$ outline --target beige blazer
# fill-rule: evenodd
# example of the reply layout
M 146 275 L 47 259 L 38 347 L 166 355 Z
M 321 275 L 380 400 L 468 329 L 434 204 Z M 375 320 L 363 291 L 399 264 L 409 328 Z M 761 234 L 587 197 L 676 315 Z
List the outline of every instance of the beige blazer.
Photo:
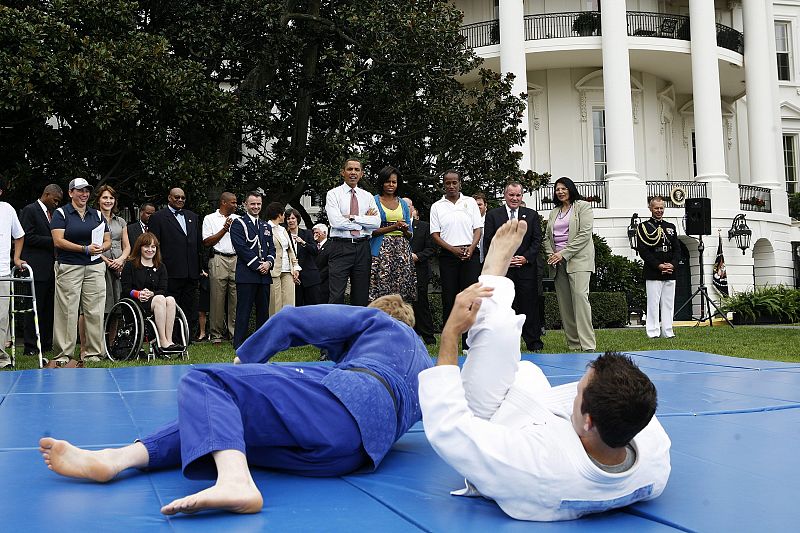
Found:
M 294 244 L 286 229 L 281 226 L 270 226 L 272 232 L 272 236 L 276 251 L 275 256 L 275 264 L 270 272 L 272 278 L 280 277 L 284 250 L 276 234 L 282 231 L 285 239 L 289 239 L 289 245 L 287 249 L 289 256 L 290 271 L 298 270 L 298 261 L 294 249 Z
M 592 237 L 593 223 L 593 209 L 588 202 L 580 200 L 573 204 L 569 225 L 569 233 L 566 247 L 561 252 L 562 256 L 566 263 L 566 273 L 583 272 L 595 272 L 595 251 Z M 544 241 L 544 249 L 548 255 L 554 253 L 555 249 L 553 231 L 553 225 L 561 207 L 555 207 L 550 213 Z M 555 275 L 555 268 L 551 267 L 551 275 Z

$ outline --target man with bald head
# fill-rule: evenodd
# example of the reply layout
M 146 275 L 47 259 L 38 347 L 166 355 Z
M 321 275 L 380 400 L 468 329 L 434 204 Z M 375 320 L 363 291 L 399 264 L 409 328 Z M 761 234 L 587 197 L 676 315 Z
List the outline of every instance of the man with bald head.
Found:
M 168 206 L 150 216 L 149 231 L 159 239 L 162 258 L 168 273 L 168 295 L 174 297 L 186 316 L 189 323 L 190 336 L 196 332 L 197 320 L 197 291 L 200 272 L 200 255 L 202 239 L 198 214 L 184 208 L 186 197 L 184 190 L 178 187 L 170 189 L 168 197 Z
M 230 192 L 223 192 L 220 196 L 218 210 L 204 217 L 202 228 L 203 245 L 209 250 L 209 261 L 208 266 L 210 301 L 210 339 L 213 344 L 220 344 L 227 333 L 229 339 L 233 340 L 237 300 L 236 278 L 237 256 L 229 232 L 232 224 L 238 216 L 235 212 L 238 206 L 236 195 Z

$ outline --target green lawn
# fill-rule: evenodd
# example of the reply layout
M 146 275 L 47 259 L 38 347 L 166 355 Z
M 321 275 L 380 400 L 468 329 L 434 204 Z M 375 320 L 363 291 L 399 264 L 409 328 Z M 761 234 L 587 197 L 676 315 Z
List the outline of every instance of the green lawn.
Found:
M 800 329 L 793 328 L 738 326 L 734 329 L 726 326 L 710 327 L 684 327 L 676 328 L 677 337 L 673 339 L 648 339 L 643 328 L 597 329 L 597 350 L 635 351 L 672 349 L 698 351 L 738 357 L 793 362 L 800 362 Z M 189 360 L 166 360 L 122 362 L 105 361 L 97 363 L 86 363 L 90 367 L 116 367 L 142 365 L 231 362 L 235 353 L 228 342 L 216 348 L 207 342 L 190 346 Z M 274 357 L 272 361 L 314 361 L 318 359 L 319 351 L 311 346 L 306 346 L 288 350 Z M 549 331 L 543 339 L 546 353 L 568 353 L 563 333 L 559 331 Z M 18 369 L 36 368 L 35 358 L 17 356 Z M 436 355 L 437 347 L 430 347 L 431 354 Z

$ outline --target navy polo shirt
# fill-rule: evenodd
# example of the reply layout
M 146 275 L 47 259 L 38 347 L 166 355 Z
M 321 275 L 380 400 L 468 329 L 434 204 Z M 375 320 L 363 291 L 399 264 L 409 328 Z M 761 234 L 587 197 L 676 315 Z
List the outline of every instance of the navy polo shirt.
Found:
M 83 246 L 91 245 L 91 233 L 98 225 L 103 224 L 105 233 L 110 231 L 101 214 L 98 210 L 87 207 L 85 215 L 83 219 L 70 202 L 64 206 L 54 211 L 51 222 L 51 229 L 65 229 L 64 238 L 69 242 Z M 75 252 L 56 248 L 58 262 L 63 264 L 76 265 L 82 265 L 97 264 L 103 260 L 98 256 L 95 260 L 84 252 Z

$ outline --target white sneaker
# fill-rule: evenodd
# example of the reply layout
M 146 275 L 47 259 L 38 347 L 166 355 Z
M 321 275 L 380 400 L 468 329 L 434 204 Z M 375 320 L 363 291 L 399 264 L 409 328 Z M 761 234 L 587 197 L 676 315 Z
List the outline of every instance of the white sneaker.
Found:
M 0 349 L 0 369 L 2 369 L 11 366 L 11 361 L 10 357 L 4 350 Z
M 89 357 L 84 357 L 83 360 L 85 362 L 100 362 L 101 360 L 102 359 L 98 356 L 87 356 Z

